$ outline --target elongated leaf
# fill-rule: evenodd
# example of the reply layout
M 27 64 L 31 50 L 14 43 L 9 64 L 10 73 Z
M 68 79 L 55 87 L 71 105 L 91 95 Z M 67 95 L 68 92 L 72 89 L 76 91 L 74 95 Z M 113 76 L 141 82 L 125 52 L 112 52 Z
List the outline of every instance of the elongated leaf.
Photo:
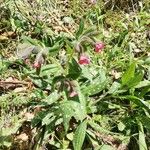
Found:
M 69 122 L 72 116 L 73 118 L 74 114 L 74 111 L 71 106 L 70 103 L 71 102 L 64 102 L 64 103 L 60 105 L 60 108 L 62 112 L 63 118 L 63 123 L 66 133 L 68 130 L 69 126 Z
M 150 57 L 149 57 L 147 58 L 146 58 L 144 63 L 147 65 L 149 65 L 150 63 Z
M 103 88 L 104 90 L 107 84 L 108 84 L 110 80 L 107 78 L 106 77 L 106 71 L 103 69 L 99 69 L 98 71 L 100 72 L 98 73 L 96 78 L 88 85 L 84 85 L 86 86 L 82 89 L 83 93 L 84 94 L 89 96 L 97 94 L 103 90 Z
M 135 72 L 135 68 L 136 64 L 134 61 L 129 67 L 127 71 L 123 74 L 122 79 L 122 85 L 126 85 L 134 76 Z
M 87 123 L 86 119 L 85 121 L 80 124 L 77 128 L 75 132 L 75 134 L 73 140 L 73 144 L 74 150 L 82 150 L 82 145 L 83 145 L 86 133 Z
M 115 94 L 121 86 L 121 84 L 117 82 L 116 83 L 115 81 L 109 89 L 108 93 L 111 94 Z
M 33 45 L 39 46 L 40 41 L 36 40 L 38 39 L 33 39 L 29 37 L 25 36 L 22 36 L 22 40 L 26 43 L 29 43 Z
M 87 113 L 87 107 L 86 109 L 87 104 L 87 100 L 82 92 L 80 88 L 80 86 L 76 81 L 75 85 L 76 83 L 76 88 L 78 95 L 81 107 L 83 117 L 86 117 Z
M 81 19 L 79 27 L 79 29 L 76 34 L 76 35 L 77 40 L 82 33 L 83 33 L 84 27 L 84 23 L 83 19 Z
M 145 108 L 150 114 L 150 104 L 147 102 L 135 96 L 129 95 L 125 95 L 127 96 L 122 96 L 118 97 L 118 98 L 130 100 L 131 101 L 142 108 Z
M 47 51 L 52 55 L 52 53 L 57 53 L 59 50 L 61 46 L 59 43 L 54 43 L 56 44 L 52 47 L 47 47 Z
M 144 115 L 145 116 L 141 115 L 143 116 L 139 116 L 138 119 L 139 121 L 140 119 L 140 121 L 144 127 L 150 131 L 150 118 L 149 117 Z
M 103 82 L 97 83 L 99 82 L 91 84 L 83 89 L 83 93 L 90 96 L 90 95 L 94 95 L 100 92 L 104 89 L 105 89 L 106 85 L 108 84 L 108 80 L 106 80 Z
M 140 73 L 136 73 L 134 77 L 127 83 L 127 86 L 130 88 L 136 86 L 139 82 L 140 84 L 140 82 L 143 78 L 144 75 L 143 72 L 138 72 Z
M 56 76 L 58 72 L 58 74 L 61 73 L 60 67 L 56 64 L 49 64 L 47 65 L 42 66 L 40 75 L 42 76 L 49 75 L 49 76 L 55 74 Z
M 146 143 L 144 130 L 143 127 L 142 123 L 141 122 L 137 123 L 139 124 L 139 150 L 148 150 Z
M 87 136 L 91 142 L 92 145 L 95 149 L 96 147 L 99 148 L 99 144 L 97 140 L 96 141 L 96 136 L 92 131 L 87 129 L 86 131 L 87 135 Z
M 45 125 L 47 125 L 51 123 L 56 117 L 55 115 L 54 117 L 54 113 L 48 113 L 42 120 L 42 126 Z
M 148 86 L 150 86 L 150 81 L 149 80 L 145 80 L 140 82 L 136 85 L 135 89 L 136 88 L 142 88 Z
M 50 94 L 47 98 L 42 101 L 46 102 L 49 106 L 50 105 L 54 103 L 59 99 L 61 95 L 59 94 L 55 91 L 54 92 Z
M 113 135 L 111 136 L 115 138 L 113 139 L 120 139 L 122 142 L 124 140 L 127 144 L 129 141 L 130 137 L 125 136 L 118 133 L 115 133 L 108 130 L 102 127 L 98 124 L 92 121 L 90 121 L 88 122 L 91 127 L 96 131 L 100 132 L 102 134 L 109 135 Z
M 81 104 L 83 103 L 77 103 L 79 102 L 72 101 L 71 104 L 73 108 L 74 112 L 74 116 L 76 119 L 77 120 L 81 120 L 81 122 L 84 118 L 85 120 L 86 114 L 87 116 L 86 109 L 85 105 Z
M 115 150 L 115 148 L 109 145 L 103 144 L 105 145 L 103 145 L 98 149 L 101 150 Z
M 109 134 L 112 133 L 108 130 L 103 128 L 104 127 L 99 127 L 101 126 L 96 123 L 92 121 L 90 121 L 88 122 L 91 127 L 95 130 L 98 131 L 103 134 Z
M 145 96 L 146 93 L 150 92 L 150 86 L 146 86 L 148 87 L 144 87 L 141 91 L 139 95 L 141 97 Z
M 60 107 L 60 108 L 62 112 L 63 118 L 63 122 L 65 129 L 66 133 L 69 127 L 69 122 L 72 117 L 73 117 L 77 120 L 83 121 L 82 120 L 86 117 L 86 113 L 84 108 L 83 105 L 78 102 L 74 101 L 69 100 L 71 101 L 66 101 L 61 104 Z
M 91 82 L 92 82 L 93 75 L 92 74 L 89 70 L 89 69 L 85 67 L 83 68 L 82 69 L 82 77 L 86 78 L 87 79 Z
M 69 74 L 66 76 L 75 80 L 76 79 L 80 76 L 81 73 L 81 69 L 79 65 L 74 58 L 73 58 L 71 62 L 69 64 Z

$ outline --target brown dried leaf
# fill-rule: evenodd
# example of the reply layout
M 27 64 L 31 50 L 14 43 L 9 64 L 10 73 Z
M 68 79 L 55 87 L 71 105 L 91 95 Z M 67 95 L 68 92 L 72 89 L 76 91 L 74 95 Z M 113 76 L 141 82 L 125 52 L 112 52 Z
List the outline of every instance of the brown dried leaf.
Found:
M 16 137 L 17 140 L 26 141 L 29 139 L 28 135 L 24 133 L 23 133 Z

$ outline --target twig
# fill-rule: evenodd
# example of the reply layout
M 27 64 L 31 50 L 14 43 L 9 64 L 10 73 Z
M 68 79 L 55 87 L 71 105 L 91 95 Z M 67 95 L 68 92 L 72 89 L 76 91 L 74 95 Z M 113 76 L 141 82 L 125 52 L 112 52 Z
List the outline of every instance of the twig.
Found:
M 7 84 L 19 84 L 28 85 L 29 83 L 28 82 L 20 81 L 0 81 L 0 85 Z

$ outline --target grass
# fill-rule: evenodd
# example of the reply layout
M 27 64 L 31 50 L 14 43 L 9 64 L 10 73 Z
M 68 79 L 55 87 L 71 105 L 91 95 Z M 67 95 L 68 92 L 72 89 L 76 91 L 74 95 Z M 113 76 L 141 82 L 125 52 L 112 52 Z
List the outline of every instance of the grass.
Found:
M 149 2 L 145 0 L 141 2 L 135 1 L 97 1 L 96 5 L 89 2 L 71 1 L 26 1 L 16 0 L 14 1 L 4 1 L 1 3 L 0 44 L 1 51 L 0 64 L 0 119 L 1 123 L 0 138 L 0 149 L 20 150 L 31 149 L 35 150 L 44 149 L 72 149 L 76 150 L 85 149 L 118 149 L 131 149 L 148 150 L 150 146 L 149 124 L 150 120 L 149 91 L 150 93 L 150 48 L 150 42 L 149 27 L 150 23 L 149 10 Z M 106 45 L 96 52 L 95 47 L 97 42 Z M 85 56 L 85 65 L 80 63 L 82 54 Z

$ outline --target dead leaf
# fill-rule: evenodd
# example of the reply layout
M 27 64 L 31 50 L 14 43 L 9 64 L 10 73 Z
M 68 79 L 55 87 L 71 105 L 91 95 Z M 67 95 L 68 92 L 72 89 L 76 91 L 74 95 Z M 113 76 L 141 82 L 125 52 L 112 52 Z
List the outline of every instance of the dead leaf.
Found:
M 28 135 L 24 133 L 23 133 L 16 137 L 17 140 L 26 141 L 29 139 Z
M 116 71 L 117 70 L 113 70 L 112 69 L 111 74 L 114 78 L 115 79 L 119 79 L 121 77 L 121 73 Z
M 9 39 L 8 37 L 1 35 L 0 36 L 0 41 L 5 41 Z
M 34 117 L 34 115 L 35 114 L 31 113 L 28 112 L 24 114 L 25 119 L 28 121 L 31 121 Z
M 2 89 L 4 91 L 14 90 L 15 89 L 17 90 L 14 92 L 21 92 L 23 90 L 24 92 L 27 88 L 28 87 L 29 87 L 30 82 L 20 81 L 16 78 L 12 77 L 8 77 L 8 78 L 4 80 L 0 80 L 0 89 Z M 21 88 L 20 89 L 16 89 L 17 88 Z
M 27 90 L 27 87 L 18 87 L 14 89 L 14 92 L 17 93 L 23 92 Z

